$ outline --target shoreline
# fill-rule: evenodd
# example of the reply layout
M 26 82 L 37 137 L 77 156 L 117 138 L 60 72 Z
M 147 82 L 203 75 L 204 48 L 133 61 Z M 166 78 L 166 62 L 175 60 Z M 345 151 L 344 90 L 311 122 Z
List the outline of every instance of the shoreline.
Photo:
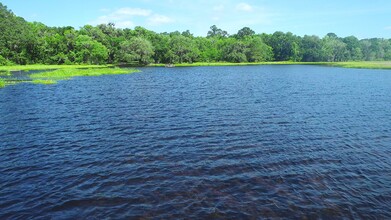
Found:
M 369 61 L 347 62 L 297 62 L 283 61 L 281 62 L 262 62 L 248 63 L 250 62 L 242 63 L 214 62 L 203 62 L 189 63 L 173 64 L 173 67 L 189 67 L 212 66 L 237 66 L 270 65 L 314 65 L 336 67 L 348 68 L 367 69 L 391 69 L 391 61 Z M 4 66 L 0 66 L 0 72 L 22 71 L 43 70 L 73 69 L 113 68 L 119 66 L 114 64 L 100 65 L 50 65 L 34 64 L 32 65 L 20 65 Z M 143 67 L 165 67 L 167 64 L 151 64 L 144 66 L 135 66 L 132 68 Z
M 346 62 L 297 62 L 283 61 L 281 62 L 267 62 L 245 63 L 239 63 L 217 62 L 210 62 L 212 63 L 202 62 L 190 63 L 174 64 L 174 67 L 189 67 L 210 66 L 240 66 L 263 65 L 315 65 L 322 66 L 339 67 L 346 68 L 369 69 L 391 69 L 391 61 L 368 61 Z M 150 64 L 146 67 L 165 67 L 165 64 Z
M 54 65 L 36 64 L 32 64 L 30 65 L 18 65 L 4 66 L 0 66 L 0 71 L 6 72 L 7 71 L 24 71 L 43 70 L 48 70 L 67 69 L 82 69 L 101 68 L 108 68 L 113 67 L 115 66 L 111 64 L 103 65 L 89 65 L 85 64 L 81 65 Z

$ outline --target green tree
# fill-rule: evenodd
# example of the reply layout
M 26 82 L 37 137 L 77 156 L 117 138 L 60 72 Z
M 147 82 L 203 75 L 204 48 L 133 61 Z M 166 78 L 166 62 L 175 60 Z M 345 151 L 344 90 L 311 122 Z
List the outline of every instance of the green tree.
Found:
M 302 55 L 302 61 L 307 62 L 312 62 L 321 61 L 322 59 L 321 51 L 322 47 L 322 41 L 319 37 L 314 35 L 310 36 L 309 35 L 305 35 L 302 39 L 301 43 Z
M 153 59 L 155 63 L 170 63 L 169 58 L 168 60 L 166 54 L 169 50 L 170 46 L 169 44 L 170 40 L 170 36 L 167 34 L 159 34 L 154 37 L 151 42 L 154 49 L 154 53 L 152 56 Z
M 290 32 L 286 33 L 281 32 L 277 31 L 270 36 L 267 43 L 273 48 L 274 59 L 277 61 L 297 61 L 301 60 L 299 44 L 299 38 L 291 33 Z
M 342 39 L 342 41 L 346 44 L 347 56 L 347 60 L 358 61 L 358 60 L 362 60 L 363 55 L 360 47 L 360 43 L 358 39 L 356 37 L 352 36 L 349 36 Z
M 112 22 L 107 24 L 101 24 L 97 26 L 103 33 L 105 37 L 102 41 L 99 40 L 97 41 L 101 43 L 107 48 L 108 52 L 108 63 L 113 63 L 118 62 L 119 52 L 121 42 L 125 41 L 123 30 L 121 29 L 115 28 L 115 26 Z
M 245 42 L 247 45 L 246 56 L 248 61 L 251 62 L 255 62 L 270 61 L 273 59 L 273 55 L 272 48 L 263 42 L 262 38 L 259 36 L 255 36 L 253 37 L 248 37 Z
M 321 51 L 322 51 L 323 59 L 324 61 L 333 62 L 345 61 L 347 52 L 346 45 L 343 41 L 338 38 L 335 34 L 327 34 L 323 39 L 323 45 Z
M 30 63 L 29 50 L 30 49 L 29 45 L 34 45 L 34 37 L 29 25 L 24 19 L 13 14 L 12 11 L 8 10 L 7 7 L 0 3 L 0 31 L 1 35 L 0 40 L 0 55 L 4 58 L 18 64 L 25 64 Z
M 94 64 L 102 64 L 107 63 L 108 55 L 108 51 L 106 47 L 102 44 L 94 40 L 90 37 L 86 35 L 80 35 L 76 37 L 75 50 L 75 62 L 79 63 Z
M 170 45 L 170 50 L 169 50 L 167 55 L 170 62 L 175 63 L 181 63 L 186 62 L 191 63 L 196 61 L 198 57 L 199 53 L 198 49 L 191 38 L 186 37 L 182 35 L 176 35 L 171 37 L 169 45 Z
M 239 41 L 234 38 L 230 38 L 230 39 L 226 41 L 226 44 L 223 50 L 224 57 L 223 57 L 225 61 L 238 63 L 243 62 L 247 62 L 247 59 L 246 54 L 248 50 L 246 46 L 243 42 Z
M 210 38 L 198 37 L 194 40 L 196 44 L 199 51 L 199 60 L 202 62 L 214 62 L 221 61 L 222 51 L 220 46 L 220 41 L 223 41 L 214 38 Z
M 121 54 L 120 60 L 124 62 L 132 63 L 136 62 L 138 64 L 145 65 L 153 61 L 152 57 L 154 53 L 153 48 L 153 47 L 150 41 L 141 37 L 135 37 L 130 40 L 122 42 L 120 46 L 120 56 Z
M 245 28 L 240 29 L 236 35 L 234 36 L 239 39 L 243 39 L 247 37 L 253 36 L 255 35 L 255 31 L 254 31 L 248 27 L 243 27 Z
M 228 33 L 225 31 L 219 28 L 215 25 L 214 25 L 210 27 L 210 29 L 207 34 L 207 37 L 216 37 L 220 38 L 224 37 L 228 37 Z

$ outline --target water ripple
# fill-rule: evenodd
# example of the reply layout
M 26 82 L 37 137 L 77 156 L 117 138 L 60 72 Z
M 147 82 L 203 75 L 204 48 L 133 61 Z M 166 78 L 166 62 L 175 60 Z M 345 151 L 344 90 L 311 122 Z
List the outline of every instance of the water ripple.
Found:
M 249 66 L 242 67 L 143 68 L 143 72 L 131 75 L 77 78 L 50 87 L 22 84 L 0 90 L 0 219 L 7 219 L 174 219 L 178 218 L 213 219 L 389 219 L 391 211 L 391 147 L 391 114 L 388 107 L 391 102 L 391 76 L 387 70 L 361 70 L 308 66 Z

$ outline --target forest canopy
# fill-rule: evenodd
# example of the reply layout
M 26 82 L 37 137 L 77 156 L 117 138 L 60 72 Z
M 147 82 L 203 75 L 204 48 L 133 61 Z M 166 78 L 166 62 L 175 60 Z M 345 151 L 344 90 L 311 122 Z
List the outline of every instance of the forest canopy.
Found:
M 278 31 L 272 34 L 258 33 L 248 27 L 244 27 L 234 34 L 230 34 L 215 25 L 211 26 L 205 37 L 194 36 L 189 30 L 183 32 L 157 33 L 138 26 L 133 29 L 127 29 L 116 28 L 114 23 L 102 24 L 96 26 L 86 25 L 77 30 L 73 27 L 49 27 L 44 24 L 36 22 L 28 22 L 17 16 L 0 2 L 0 65 L 25 64 L 114 64 L 123 63 L 141 65 L 152 63 L 234 62 L 295 61 L 309 62 L 370 61 L 378 61 L 391 60 L 391 40 L 382 38 L 360 39 L 353 36 L 339 37 L 332 32 L 322 38 L 314 35 L 297 36 L 289 32 L 285 33 Z

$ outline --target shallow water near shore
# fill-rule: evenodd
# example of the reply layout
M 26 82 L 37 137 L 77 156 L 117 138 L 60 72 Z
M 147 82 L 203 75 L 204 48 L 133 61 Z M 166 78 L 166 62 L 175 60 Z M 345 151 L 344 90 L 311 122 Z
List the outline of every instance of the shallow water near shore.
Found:
M 141 68 L 141 73 L 92 77 L 78 77 L 52 85 L 19 84 L 0 89 L 0 219 L 22 219 L 135 218 L 220 218 L 224 219 L 269 218 L 391 218 L 391 94 L 391 70 L 348 69 L 319 66 L 285 65 L 262 66 L 163 68 Z

